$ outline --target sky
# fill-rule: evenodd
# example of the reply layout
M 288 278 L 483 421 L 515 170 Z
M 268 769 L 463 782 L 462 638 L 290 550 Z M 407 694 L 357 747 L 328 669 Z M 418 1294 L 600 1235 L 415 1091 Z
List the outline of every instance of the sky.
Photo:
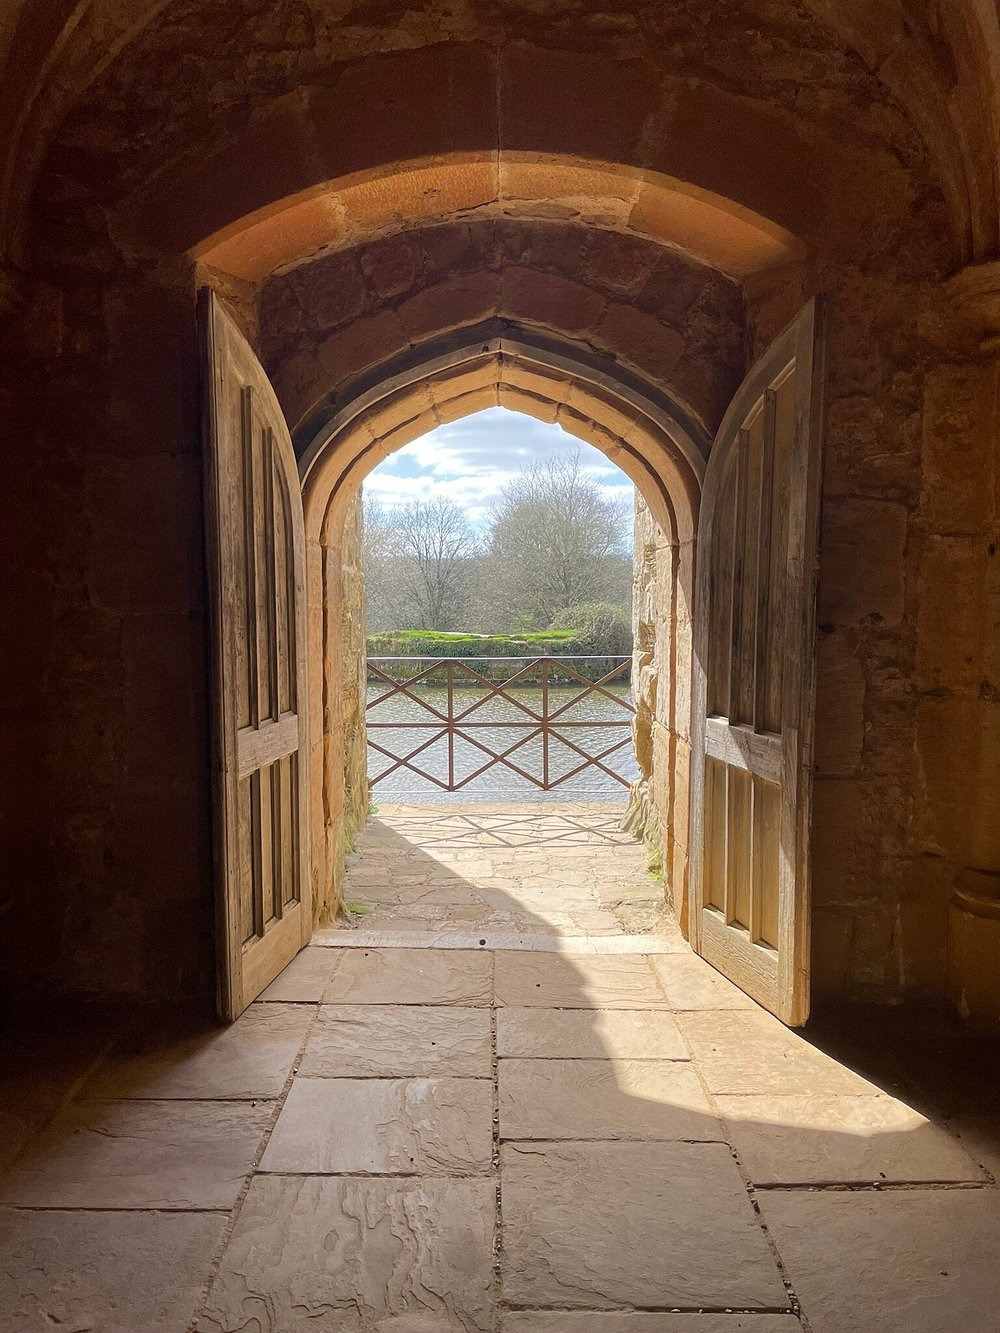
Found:
M 463 507 L 476 526 L 482 526 L 504 483 L 527 461 L 579 452 L 582 464 L 609 496 L 625 498 L 631 513 L 632 483 L 604 454 L 554 425 L 501 407 L 495 407 L 439 427 L 389 456 L 365 478 L 365 492 L 388 506 L 445 494 Z

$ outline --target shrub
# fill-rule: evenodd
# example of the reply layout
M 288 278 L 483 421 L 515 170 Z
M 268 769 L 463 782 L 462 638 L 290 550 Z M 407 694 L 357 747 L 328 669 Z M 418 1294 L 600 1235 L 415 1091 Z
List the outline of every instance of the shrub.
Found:
M 565 608 L 554 618 L 549 633 L 571 630 L 575 638 L 575 651 L 599 655 L 615 655 L 632 653 L 632 628 L 630 616 L 621 606 L 606 602 L 591 602 Z

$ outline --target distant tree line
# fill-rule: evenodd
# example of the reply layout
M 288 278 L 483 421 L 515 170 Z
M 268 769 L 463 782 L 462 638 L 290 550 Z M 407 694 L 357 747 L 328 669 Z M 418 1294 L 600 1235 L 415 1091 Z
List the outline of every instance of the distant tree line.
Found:
M 628 529 L 628 502 L 610 498 L 584 468 L 578 453 L 528 464 L 504 486 L 482 532 L 455 501 L 442 496 L 389 507 L 366 495 L 364 509 L 364 555 L 368 634 L 399 630 L 509 634 L 550 629 L 584 629 L 568 620 L 584 618 L 597 640 L 621 642 L 628 632 L 631 599 L 632 547 Z

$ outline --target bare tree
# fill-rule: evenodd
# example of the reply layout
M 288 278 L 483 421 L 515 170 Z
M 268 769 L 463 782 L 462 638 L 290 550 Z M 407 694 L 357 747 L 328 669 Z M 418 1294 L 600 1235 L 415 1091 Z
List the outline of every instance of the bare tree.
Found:
M 467 596 L 479 547 L 479 540 L 464 510 L 447 497 L 437 497 L 426 501 L 415 501 L 398 509 L 395 514 L 395 538 L 402 561 L 401 590 L 406 617 L 412 627 L 443 631 L 460 628 L 467 609 Z
M 560 610 L 573 605 L 602 601 L 624 603 L 628 599 L 631 581 L 631 561 L 628 543 L 628 507 L 624 500 L 611 499 L 583 468 L 579 450 L 571 454 L 529 464 L 504 487 L 493 510 L 487 548 L 493 595 L 499 612 L 510 628 L 548 627 Z
M 404 610 L 401 598 L 403 577 L 394 511 L 366 492 L 363 497 L 363 559 L 367 632 L 372 633 L 399 628 Z

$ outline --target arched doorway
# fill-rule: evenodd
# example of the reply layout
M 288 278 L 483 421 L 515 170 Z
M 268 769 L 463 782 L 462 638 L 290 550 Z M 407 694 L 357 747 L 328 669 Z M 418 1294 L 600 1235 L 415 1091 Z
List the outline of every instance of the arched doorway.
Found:
M 569 432 L 601 449 L 635 484 L 663 535 L 670 567 L 658 619 L 664 682 L 658 700 L 658 722 L 672 738 L 671 761 L 656 778 L 664 824 L 677 825 L 678 835 L 671 843 L 673 903 L 679 912 L 686 911 L 688 770 L 690 765 L 689 697 L 684 685 L 691 672 L 689 624 L 693 607 L 694 545 L 698 498 L 707 442 L 704 428 L 650 384 L 601 357 L 587 356 L 567 342 L 496 321 L 464 331 L 406 356 L 387 369 L 384 379 L 320 420 L 307 423 L 308 442 L 301 456 L 308 544 L 310 605 L 313 623 L 323 623 L 323 668 L 314 667 L 312 727 L 325 738 L 322 751 L 313 740 L 314 808 L 339 811 L 345 765 L 342 724 L 315 701 L 340 697 L 342 688 L 341 539 L 349 507 L 367 472 L 389 453 L 419 436 L 440 420 L 453 420 L 495 403 L 558 421 Z M 328 867 L 319 882 L 330 886 L 336 871 L 336 835 L 328 821 L 323 847 L 313 843 L 317 863 Z M 680 793 L 678 811 L 672 809 L 675 793 Z
M 620 460 L 677 551 L 668 623 L 695 627 L 697 657 L 688 630 L 677 631 L 672 647 L 671 706 L 677 723 L 675 700 L 693 670 L 692 750 L 677 746 L 666 791 L 694 793 L 690 806 L 666 812 L 673 825 L 691 823 L 695 863 L 694 940 L 722 968 L 789 1022 L 803 1022 L 808 1010 L 809 755 L 818 474 L 818 375 L 813 374 L 814 321 L 810 310 L 758 366 L 737 397 L 715 445 L 711 532 L 729 531 L 725 552 L 714 536 L 701 549 L 700 600 L 693 599 L 697 499 L 704 463 L 703 445 L 677 405 L 567 349 L 482 328 L 373 377 L 373 383 L 319 422 L 313 413 L 300 461 L 304 498 L 304 542 L 285 555 L 289 568 L 305 562 L 311 641 L 305 703 L 310 716 L 309 779 L 302 772 L 298 800 L 310 804 L 309 834 L 302 834 L 296 864 L 319 863 L 312 882 L 321 910 L 335 906 L 336 811 L 345 775 L 340 632 L 344 607 L 340 560 L 345 516 L 364 476 L 378 460 L 428 428 L 427 393 L 435 405 L 430 420 L 461 417 L 487 401 L 509 400 L 537 413 L 545 402 L 558 411 L 573 396 L 563 424 Z M 250 1002 L 269 969 L 247 964 L 247 949 L 267 957 L 268 925 L 259 900 L 269 892 L 270 878 L 256 869 L 275 857 L 273 831 L 250 813 L 250 854 L 228 858 L 250 867 L 226 878 L 227 921 L 252 885 L 253 934 L 226 989 Z M 288 543 L 269 532 L 270 517 L 243 488 L 243 583 L 257 589 L 258 529 L 269 559 Z M 282 430 L 265 378 L 255 391 L 244 373 L 231 411 L 239 417 L 244 461 L 254 453 L 256 400 L 265 400 L 270 417 L 262 439 Z M 260 638 L 254 595 L 246 596 L 247 618 L 234 617 L 237 662 L 248 657 L 251 682 L 255 677 L 254 654 L 237 646 Z M 232 778 L 225 775 L 222 832 L 228 844 L 240 842 Z M 231 318 L 213 300 L 211 320 L 217 339 L 240 340 Z M 224 372 L 215 368 L 216 420 L 226 419 Z M 273 956 L 284 959 L 305 928 L 301 920 Z M 264 656 L 280 660 L 280 618 Z M 240 734 L 256 755 L 261 744 L 247 726 Z M 221 562 L 218 603 L 225 607 L 226 569 Z M 687 904 L 687 881 L 673 885 L 675 900 Z M 231 718 L 237 703 L 221 699 L 220 719 Z M 214 456 L 221 467 L 226 455 L 216 432 Z M 231 959 L 237 956 L 233 925 L 228 925 Z M 305 732 L 299 725 L 295 741 L 300 760 Z M 216 493 L 226 492 L 225 475 L 216 473 Z M 299 596 L 297 624 L 306 623 Z

